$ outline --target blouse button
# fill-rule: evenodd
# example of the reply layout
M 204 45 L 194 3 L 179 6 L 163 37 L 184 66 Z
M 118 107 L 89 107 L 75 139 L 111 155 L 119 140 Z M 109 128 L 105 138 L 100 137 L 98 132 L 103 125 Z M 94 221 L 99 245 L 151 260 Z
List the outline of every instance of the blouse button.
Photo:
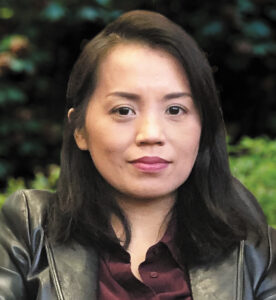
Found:
M 157 256 L 159 252 L 157 248 L 156 247 L 153 251 L 153 255 Z
M 158 273 L 156 272 L 150 272 L 150 277 L 153 278 L 157 278 L 158 277 Z

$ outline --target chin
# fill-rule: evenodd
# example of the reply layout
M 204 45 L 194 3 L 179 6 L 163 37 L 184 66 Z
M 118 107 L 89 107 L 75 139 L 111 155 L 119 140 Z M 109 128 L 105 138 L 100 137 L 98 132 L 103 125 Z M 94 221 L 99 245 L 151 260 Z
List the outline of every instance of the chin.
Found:
M 175 191 L 167 191 L 161 192 L 160 189 L 155 191 L 152 190 L 152 189 L 148 191 L 144 189 L 141 191 L 137 191 L 128 193 L 129 197 L 138 199 L 151 200 L 169 197 L 171 197 L 175 195 Z

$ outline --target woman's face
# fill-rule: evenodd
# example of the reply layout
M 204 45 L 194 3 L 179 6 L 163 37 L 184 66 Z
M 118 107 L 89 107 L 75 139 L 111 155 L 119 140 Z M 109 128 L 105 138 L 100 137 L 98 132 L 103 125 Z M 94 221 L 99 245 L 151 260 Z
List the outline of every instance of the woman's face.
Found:
M 78 147 L 82 150 L 88 150 L 97 169 L 109 184 L 125 196 L 138 198 L 151 198 L 173 196 L 176 190 L 188 177 L 193 167 L 198 152 L 201 130 L 200 118 L 192 98 L 188 80 L 180 64 L 170 55 L 162 50 L 155 49 L 139 44 L 132 43 L 116 45 L 104 59 L 99 67 L 98 82 L 87 108 L 84 128 L 75 132 L 75 137 Z

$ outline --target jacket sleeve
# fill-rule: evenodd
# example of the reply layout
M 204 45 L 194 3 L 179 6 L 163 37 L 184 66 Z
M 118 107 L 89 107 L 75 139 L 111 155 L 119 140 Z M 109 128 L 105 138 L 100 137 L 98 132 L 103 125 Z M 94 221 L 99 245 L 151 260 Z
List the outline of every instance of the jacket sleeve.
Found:
M 29 223 L 27 203 L 25 194 L 21 191 L 16 193 L 9 197 L 3 205 L 0 214 L 0 300 L 28 300 L 32 298 L 28 294 L 28 289 L 26 284 L 26 280 L 31 264 L 31 257 Z
M 268 244 L 269 246 L 267 250 L 267 255 L 268 259 L 266 262 L 266 266 L 265 271 L 260 279 L 260 282 L 257 291 L 256 299 L 261 300 L 276 300 L 276 230 L 269 227 L 268 230 Z M 262 259 L 260 261 L 262 264 Z

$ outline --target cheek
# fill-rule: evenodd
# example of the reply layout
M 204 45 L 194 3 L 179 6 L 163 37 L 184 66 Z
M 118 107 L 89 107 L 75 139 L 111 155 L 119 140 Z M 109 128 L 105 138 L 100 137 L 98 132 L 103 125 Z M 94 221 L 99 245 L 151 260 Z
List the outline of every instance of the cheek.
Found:
M 178 153 L 182 158 L 183 163 L 187 165 L 188 164 L 193 166 L 194 163 L 197 157 L 199 148 L 200 140 L 200 132 L 201 134 L 200 128 L 195 128 L 198 130 L 191 131 L 188 135 L 186 131 L 186 137 L 184 140 L 182 137 L 182 142 L 180 143 L 178 147 L 179 153 Z
M 199 122 L 190 122 L 193 124 L 188 124 L 187 126 L 183 126 L 177 133 L 175 140 L 177 140 L 181 148 L 188 149 L 190 148 L 192 150 L 199 148 L 200 139 L 201 135 L 201 127 Z
M 117 160 L 122 158 L 125 147 L 124 143 L 123 142 L 120 138 L 114 137 L 114 134 L 108 133 L 104 133 L 100 130 L 100 131 L 96 132 L 90 137 L 89 142 L 89 151 L 92 158 L 95 163 L 99 163 L 108 165 L 108 164 L 116 161 Z
M 100 118 L 96 115 L 91 119 L 97 120 L 97 122 L 92 124 L 88 122 L 87 127 L 86 125 L 87 131 L 87 139 L 88 137 L 90 147 L 94 149 L 98 149 L 100 148 L 104 151 L 108 149 L 115 152 L 120 150 L 127 144 L 128 144 L 131 138 L 132 132 L 131 128 L 128 126 L 124 126 L 116 124 L 110 119 L 110 117 L 103 116 Z
M 194 139 L 193 139 L 192 143 L 190 149 L 191 147 L 191 154 L 194 160 L 195 160 L 198 154 L 200 142 L 200 134 Z

